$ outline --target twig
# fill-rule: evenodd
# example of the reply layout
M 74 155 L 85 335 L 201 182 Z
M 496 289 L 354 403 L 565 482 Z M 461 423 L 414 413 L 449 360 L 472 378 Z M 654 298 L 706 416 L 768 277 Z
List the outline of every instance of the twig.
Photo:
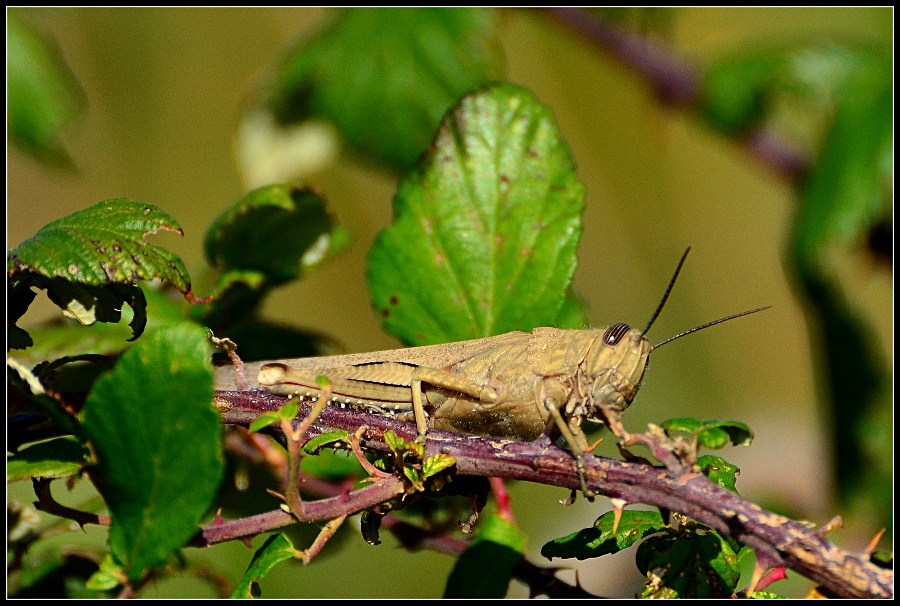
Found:
M 304 503 L 301 498 L 299 490 L 300 466 L 302 459 L 302 447 L 304 443 L 304 438 L 308 430 L 318 417 L 327 404 L 331 396 L 331 383 L 327 384 L 319 395 L 311 409 L 294 430 L 289 421 L 282 421 L 282 430 L 287 438 L 288 446 L 288 479 L 285 491 L 285 499 L 292 512 L 301 520 L 305 519 L 307 515 Z
M 662 104 L 678 109 L 693 109 L 699 97 L 699 78 L 696 68 L 687 61 L 678 57 L 667 47 L 654 40 L 619 27 L 580 8 L 560 7 L 546 9 L 546 14 L 552 15 L 559 22 L 582 35 L 597 47 L 607 52 L 644 79 L 654 91 Z M 805 155 L 773 132 L 759 127 L 738 140 L 747 152 L 760 162 L 781 174 L 785 178 L 793 182 L 802 179 L 809 168 L 809 162 Z
M 237 520 L 215 522 L 201 527 L 200 531 L 189 543 L 193 546 L 206 546 L 225 541 L 254 536 L 260 533 L 288 526 L 300 520 L 308 522 L 332 519 L 357 513 L 389 500 L 404 492 L 403 483 L 398 477 L 381 478 L 372 484 L 351 492 L 333 497 L 304 503 L 303 517 L 292 514 L 280 509 Z
M 50 488 L 51 480 L 40 478 L 33 478 L 32 481 L 34 491 L 39 500 L 33 503 L 36 509 L 56 516 L 72 520 L 79 524 L 82 528 L 87 524 L 91 524 L 103 526 L 109 526 L 111 522 L 110 517 L 81 511 L 63 505 L 57 502 L 53 497 Z
M 587 455 L 587 484 L 599 493 L 631 503 L 645 503 L 683 514 L 755 549 L 759 561 L 767 568 L 783 564 L 843 597 L 891 597 L 893 593 L 893 571 L 880 568 L 869 562 L 866 554 L 851 553 L 837 548 L 816 530 L 767 511 L 713 483 L 701 474 L 677 474 L 662 468 Z M 543 437 L 531 443 L 509 442 L 432 430 L 426 443 L 426 455 L 444 453 L 455 457 L 457 474 L 519 479 L 571 489 L 580 487 L 572 455 Z M 389 450 L 383 439 L 384 432 L 390 429 L 403 439 L 415 440 L 416 426 L 389 418 L 336 407 L 327 407 L 309 433 L 315 435 L 334 430 L 354 431 L 363 424 L 369 426 L 360 439 L 364 447 L 385 452 Z M 226 423 L 248 424 L 265 410 L 277 409 L 285 400 L 280 397 L 260 392 L 217 392 L 217 397 L 231 403 L 220 415 Z M 356 512 L 376 504 L 370 501 Z
M 309 548 L 301 551 L 303 564 L 308 565 L 312 559 L 319 553 L 326 543 L 334 534 L 348 516 L 345 514 L 332 520 L 328 521 L 322 529 L 313 543 Z

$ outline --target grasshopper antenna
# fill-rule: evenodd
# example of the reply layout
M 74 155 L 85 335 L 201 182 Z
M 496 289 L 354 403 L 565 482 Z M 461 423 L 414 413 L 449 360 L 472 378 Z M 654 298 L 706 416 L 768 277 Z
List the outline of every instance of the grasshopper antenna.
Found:
M 687 256 L 690 251 L 690 247 L 688 247 L 684 253 L 664 294 L 656 310 L 642 333 L 642 337 L 647 333 L 661 312 L 674 286 L 676 280 L 679 274 Z
M 772 306 L 766 306 L 738 313 L 709 322 L 691 329 L 669 338 L 652 347 L 654 351 L 663 345 L 677 339 L 687 335 L 715 325 L 730 320 L 765 310 L 770 308 Z

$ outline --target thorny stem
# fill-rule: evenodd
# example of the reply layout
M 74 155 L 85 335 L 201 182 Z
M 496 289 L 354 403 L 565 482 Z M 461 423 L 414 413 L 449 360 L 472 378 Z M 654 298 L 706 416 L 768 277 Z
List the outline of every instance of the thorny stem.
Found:
M 358 461 L 365 471 L 371 476 L 376 478 L 385 477 L 390 477 L 392 474 L 381 470 L 376 467 L 364 456 L 360 447 L 359 442 L 360 437 L 367 428 L 362 425 L 355 433 L 349 435 L 351 448 Z
M 763 509 L 718 486 L 697 472 L 678 473 L 654 466 L 586 455 L 586 473 L 588 485 L 600 494 L 632 503 L 644 503 L 681 513 L 755 549 L 759 563 L 766 568 L 784 565 L 802 574 L 842 597 L 893 597 L 893 572 L 869 563 L 867 554 L 852 553 L 837 548 L 817 531 Z M 456 474 L 518 479 L 573 489 L 580 485 L 571 454 L 555 446 L 544 437 L 530 443 L 504 441 L 431 430 L 426 443 L 426 455 L 444 453 L 456 458 Z M 315 435 L 334 430 L 354 431 L 363 424 L 369 426 L 360 439 L 363 447 L 385 452 L 389 450 L 383 439 L 384 432 L 391 429 L 402 439 L 415 440 L 416 426 L 389 418 L 336 407 L 327 407 L 309 431 Z M 217 401 L 223 423 L 250 424 L 261 412 L 278 408 L 285 399 L 263 392 L 232 392 L 218 391 Z M 355 511 L 370 507 L 375 503 L 369 502 Z M 306 505 L 312 508 L 321 502 L 317 501 Z
M 329 382 L 323 389 L 309 413 L 294 430 L 289 421 L 282 421 L 282 429 L 288 441 L 288 481 L 285 493 L 285 499 L 292 512 L 300 520 L 304 520 L 307 515 L 304 503 L 301 498 L 299 490 L 300 480 L 300 467 L 302 459 L 302 448 L 306 432 L 319 416 L 331 397 L 331 383 Z M 309 563 L 305 555 L 304 562 Z
M 327 522 L 320 532 L 311 546 L 305 550 L 301 550 L 303 564 L 308 565 L 312 559 L 319 553 L 326 543 L 334 534 L 348 516 L 345 514 Z
M 62 518 L 71 519 L 83 527 L 87 524 L 91 524 L 105 526 L 109 526 L 111 521 L 109 516 L 94 514 L 70 508 L 59 503 L 53 498 L 50 488 L 51 479 L 35 478 L 32 481 L 35 494 L 39 499 L 33 504 L 37 510 L 52 514 Z
M 516 524 L 514 515 L 510 507 L 510 499 L 502 478 L 491 476 L 489 480 L 496 502 L 498 514 L 501 518 L 513 525 Z
M 244 366 L 243 362 L 236 352 L 237 346 L 231 339 L 225 338 L 216 338 L 210 329 L 210 339 L 213 345 L 223 350 L 227 355 L 231 364 L 234 368 L 236 385 L 239 390 L 245 390 L 251 387 L 244 374 Z
M 291 525 L 299 521 L 309 522 L 327 520 L 355 514 L 389 500 L 403 493 L 404 489 L 402 480 L 394 477 L 380 479 L 370 485 L 329 498 L 304 503 L 304 512 L 302 517 L 287 512 L 280 509 L 236 520 L 219 521 L 203 526 L 190 542 L 191 546 L 207 546 L 226 541 L 252 536 Z

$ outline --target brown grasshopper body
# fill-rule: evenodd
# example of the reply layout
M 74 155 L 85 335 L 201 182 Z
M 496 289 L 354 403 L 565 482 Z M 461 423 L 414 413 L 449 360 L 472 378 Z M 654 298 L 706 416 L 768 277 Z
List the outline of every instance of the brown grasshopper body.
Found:
M 620 419 L 635 396 L 654 348 L 644 336 L 661 309 L 684 261 L 683 257 L 653 318 L 643 332 L 620 322 L 607 328 L 588 330 L 567 330 L 545 327 L 466 341 L 369 353 L 273 361 L 260 366 L 258 380 L 260 386 L 277 395 L 318 395 L 316 376 L 325 375 L 331 382 L 333 402 L 416 422 L 420 438 L 431 428 L 469 434 L 529 441 L 547 432 L 563 434 L 574 456 L 584 494 L 592 496 L 585 484 L 583 454 L 590 449 L 581 426 L 584 419 L 605 424 L 618 438 L 629 438 Z M 704 324 L 679 336 L 758 310 L 753 310 Z
M 416 422 L 421 435 L 429 428 L 527 441 L 534 440 L 555 424 L 570 442 L 574 437 L 583 453 L 588 445 L 580 428 L 582 419 L 605 423 L 619 435 L 621 412 L 630 404 L 638 388 L 652 347 L 639 331 L 620 323 L 604 330 L 563 330 L 549 327 L 537 328 L 530 333 L 519 331 L 482 339 L 446 344 L 350 355 L 289 360 L 262 365 L 258 378 L 260 386 L 278 395 L 317 394 L 316 375 L 330 378 L 335 402 L 393 415 Z

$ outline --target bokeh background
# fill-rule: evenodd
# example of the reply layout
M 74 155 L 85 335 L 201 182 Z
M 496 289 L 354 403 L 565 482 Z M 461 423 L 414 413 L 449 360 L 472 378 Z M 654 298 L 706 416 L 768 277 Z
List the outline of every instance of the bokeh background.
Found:
M 555 114 L 587 190 L 585 223 L 574 287 L 586 300 L 592 326 L 622 321 L 643 326 L 655 307 L 684 248 L 694 247 L 678 285 L 650 337 L 655 342 L 717 317 L 768 304 L 773 309 L 687 337 L 655 353 L 641 391 L 625 420 L 631 431 L 676 415 L 741 420 L 757 432 L 753 446 L 721 453 L 741 468 L 737 488 L 750 500 L 822 524 L 839 512 L 832 473 L 831 419 L 817 383 L 818 358 L 797 293 L 785 270 L 786 247 L 798 200 L 792 183 L 692 116 L 662 107 L 643 79 L 539 11 L 504 11 L 500 28 L 508 80 L 531 89 Z M 52 170 L 7 144 L 7 248 L 15 247 L 49 221 L 114 196 L 158 205 L 181 223 L 186 236 L 160 235 L 153 239 L 184 258 L 199 295 L 211 284 L 202 252 L 202 237 L 211 220 L 248 190 L 233 148 L 241 117 L 287 48 L 328 19 L 327 9 L 248 8 L 196 9 L 21 9 L 22 16 L 56 40 L 86 96 L 87 112 L 64 136 L 75 170 Z M 335 218 L 352 232 L 349 249 L 269 298 L 266 317 L 331 335 L 348 353 L 397 347 L 401 344 L 383 331 L 371 307 L 365 278 L 366 254 L 377 232 L 389 224 L 398 175 L 344 151 L 334 164 L 305 179 L 325 195 Z M 891 44 L 893 24 L 891 8 L 681 8 L 666 16 L 661 35 L 671 51 L 700 67 L 741 48 L 800 40 L 859 39 L 876 44 Z M 395 597 L 438 596 L 454 560 L 444 555 L 402 550 L 390 536 L 376 548 L 347 532 L 309 566 L 282 564 L 262 583 L 263 597 Z M 543 542 L 586 526 L 610 506 L 604 500 L 561 507 L 562 489 L 516 484 L 511 486 L 512 506 L 529 541 L 527 552 L 538 563 Z M 845 290 L 875 335 L 881 358 L 893 363 L 892 271 L 859 254 L 843 261 Z M 641 582 L 631 551 L 591 562 L 571 563 L 585 589 L 605 595 L 634 595 Z M 253 553 L 237 543 L 186 554 L 236 579 Z M 212 587 L 189 577 L 162 582 L 143 592 L 146 597 L 215 595 Z M 833 539 L 844 547 L 863 549 L 880 521 L 858 514 Z M 20 324 L 31 326 L 59 314 L 57 307 L 39 299 Z M 802 121 L 786 122 L 786 136 L 804 133 Z M 525 597 L 525 588 L 514 583 L 509 595 Z M 102 532 L 90 531 L 85 540 L 104 540 Z M 802 596 L 803 582 L 791 587 Z

